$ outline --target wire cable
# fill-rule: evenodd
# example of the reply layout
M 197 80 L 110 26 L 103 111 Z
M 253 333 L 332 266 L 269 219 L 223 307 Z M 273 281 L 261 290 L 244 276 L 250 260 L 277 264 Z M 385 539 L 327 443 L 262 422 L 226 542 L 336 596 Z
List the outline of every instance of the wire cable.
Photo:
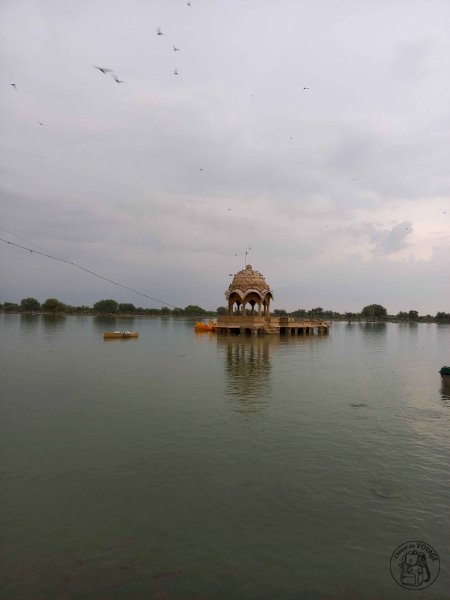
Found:
M 71 261 L 56 257 L 46 253 L 35 250 L 1 238 L 0 241 L 16 247 L 51 259 L 68 264 L 100 279 L 104 280 L 117 286 L 128 290 L 139 295 L 157 302 L 167 307 L 178 308 L 171 304 L 153 297 L 137 290 L 115 281 L 111 279 L 79 265 Z
M 43 251 L 45 252 L 47 248 L 44 248 L 35 243 L 12 232 L 0 226 L 0 230 L 5 232 L 26 243 L 29 244 L 33 245 L 33 247 L 38 248 Z

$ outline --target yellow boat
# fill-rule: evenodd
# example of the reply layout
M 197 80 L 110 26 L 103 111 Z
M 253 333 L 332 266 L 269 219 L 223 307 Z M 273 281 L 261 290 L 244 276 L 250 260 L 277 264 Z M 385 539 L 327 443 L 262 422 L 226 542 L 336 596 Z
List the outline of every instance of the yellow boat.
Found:
M 215 332 L 216 327 L 215 323 L 211 320 L 208 322 L 210 323 L 196 322 L 195 327 L 195 331 L 198 332 Z
M 104 339 L 122 339 L 137 338 L 139 335 L 139 333 L 135 331 L 116 331 L 114 332 L 105 332 L 104 335 Z

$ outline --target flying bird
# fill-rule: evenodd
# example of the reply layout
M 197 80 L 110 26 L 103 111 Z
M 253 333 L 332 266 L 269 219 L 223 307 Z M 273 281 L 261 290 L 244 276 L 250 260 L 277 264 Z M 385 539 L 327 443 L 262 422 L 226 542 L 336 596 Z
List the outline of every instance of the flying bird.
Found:
M 17 91 L 17 87 L 15 83 L 11 83 L 10 85 Z
M 123 83 L 127 83 L 124 81 L 120 80 L 116 77 L 114 77 L 115 82 L 119 84 Z
M 39 125 L 41 126 L 46 125 L 44 123 L 39 121 Z
M 157 33 L 158 37 L 160 35 L 164 35 L 160 28 L 157 28 Z
M 187 2 L 187 6 L 191 7 L 191 2 Z
M 95 68 L 102 72 L 103 74 L 112 73 L 112 69 L 100 67 L 98 66 L 94 66 L 94 68 Z
M 204 169 L 202 168 L 200 168 L 199 171 L 204 172 Z
M 303 87 L 303 90 L 306 91 L 306 90 L 310 90 L 310 88 L 308 87 Z
M 174 75 L 178 75 L 179 74 L 176 68 L 174 71 Z
M 176 46 L 172 44 L 174 52 L 179 51 L 180 51 L 180 49 L 176 47 Z

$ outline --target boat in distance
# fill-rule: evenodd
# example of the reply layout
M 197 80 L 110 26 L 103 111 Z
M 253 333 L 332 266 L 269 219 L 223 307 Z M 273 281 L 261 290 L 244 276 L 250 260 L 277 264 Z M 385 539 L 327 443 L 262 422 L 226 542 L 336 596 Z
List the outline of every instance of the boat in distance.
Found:
M 135 331 L 115 331 L 113 332 L 105 332 L 104 335 L 104 339 L 122 339 L 137 338 L 139 335 L 139 333 Z
M 196 328 L 194 328 L 196 332 L 215 332 L 216 328 L 216 324 L 211 320 L 210 319 L 209 323 L 200 322 L 196 322 L 195 327 Z
M 440 370 L 439 372 L 441 376 L 443 384 L 450 385 L 450 367 L 448 366 L 443 366 Z

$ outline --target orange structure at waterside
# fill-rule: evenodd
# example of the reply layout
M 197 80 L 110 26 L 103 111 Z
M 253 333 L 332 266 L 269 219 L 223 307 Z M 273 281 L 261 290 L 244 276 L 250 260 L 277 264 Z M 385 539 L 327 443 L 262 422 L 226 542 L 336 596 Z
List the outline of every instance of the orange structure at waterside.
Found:
M 216 328 L 216 327 L 215 323 L 211 320 L 210 319 L 209 323 L 200 322 L 196 322 L 195 327 L 195 331 L 198 332 L 215 332 Z

